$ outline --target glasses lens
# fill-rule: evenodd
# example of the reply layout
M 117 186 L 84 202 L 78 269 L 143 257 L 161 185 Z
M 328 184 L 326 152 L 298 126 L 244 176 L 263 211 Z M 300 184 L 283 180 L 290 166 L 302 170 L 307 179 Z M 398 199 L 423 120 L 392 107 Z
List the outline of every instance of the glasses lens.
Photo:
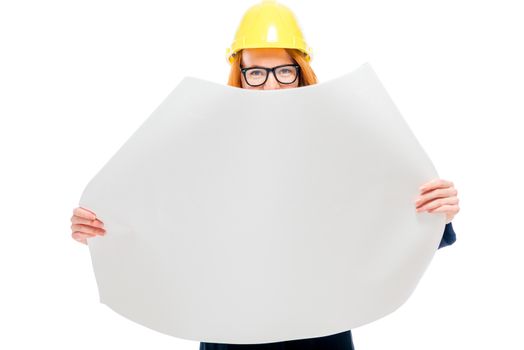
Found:
M 285 66 L 277 68 L 275 72 L 278 80 L 282 83 L 286 84 L 287 83 L 291 83 L 295 81 L 297 74 L 297 68 L 294 66 Z
M 265 69 L 251 68 L 253 69 L 248 69 L 245 74 L 246 79 L 249 84 L 252 85 L 259 85 L 263 83 L 265 81 L 267 73 Z

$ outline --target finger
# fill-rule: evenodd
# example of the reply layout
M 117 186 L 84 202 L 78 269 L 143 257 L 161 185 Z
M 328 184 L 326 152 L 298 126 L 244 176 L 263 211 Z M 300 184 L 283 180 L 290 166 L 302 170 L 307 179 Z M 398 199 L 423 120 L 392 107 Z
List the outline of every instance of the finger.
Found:
M 73 239 L 79 242 L 87 245 L 87 238 L 82 238 L 76 235 L 71 236 L 73 237 Z
M 74 209 L 73 214 L 74 215 L 82 217 L 88 219 L 92 220 L 96 219 L 96 214 L 88 209 L 82 207 L 78 207 Z
M 439 207 L 443 205 L 451 204 L 455 205 L 458 201 L 457 197 L 447 197 L 443 198 L 437 198 L 422 206 L 417 208 L 416 210 L 420 212 L 421 211 L 434 209 Z
M 73 237 L 75 240 L 76 241 L 84 244 L 87 245 L 87 239 L 83 238 L 75 238 Z
M 84 231 L 74 231 L 72 235 L 73 237 L 80 238 L 86 238 L 95 237 L 96 235 L 97 234 L 82 232 Z
M 456 214 L 458 211 L 458 206 L 455 204 L 446 204 L 434 209 L 427 211 L 432 213 L 435 212 L 443 212 L 452 214 Z
M 78 216 L 73 215 L 71 219 L 71 222 L 74 224 L 82 224 L 86 225 L 91 226 L 102 228 L 104 227 L 104 223 L 98 219 L 92 220 L 88 219 Z
M 419 196 L 415 202 L 416 206 L 417 207 L 421 206 L 429 202 L 429 201 L 437 198 L 452 197 L 456 195 L 456 190 L 453 188 L 448 188 L 450 187 L 446 188 L 440 189 L 435 189 L 431 191 Z
M 442 179 L 437 178 L 430 181 L 420 187 L 419 190 L 423 193 L 439 188 L 453 187 L 453 183 L 450 181 Z
M 421 211 L 428 210 L 428 211 L 433 210 L 443 205 L 454 205 L 458 203 L 458 198 L 454 197 L 447 197 L 443 198 L 438 198 L 418 208 L 417 207 L 417 211 Z
M 85 242 L 87 245 L 87 239 L 95 237 L 96 236 L 91 236 L 83 234 L 82 233 L 76 232 L 76 233 L 72 235 L 73 239 L 80 242 Z
M 429 187 L 434 185 L 440 181 L 440 179 L 439 178 L 435 178 L 425 183 L 419 187 L 419 190 L 423 190 Z
M 453 187 L 453 183 L 450 181 L 442 179 L 437 178 L 430 181 L 426 183 L 419 187 L 419 190 L 423 193 L 434 189 L 439 188 Z
M 93 234 L 104 235 L 106 231 L 105 229 L 81 224 L 73 224 L 71 225 L 71 229 L 74 233 L 76 231 L 84 233 Z

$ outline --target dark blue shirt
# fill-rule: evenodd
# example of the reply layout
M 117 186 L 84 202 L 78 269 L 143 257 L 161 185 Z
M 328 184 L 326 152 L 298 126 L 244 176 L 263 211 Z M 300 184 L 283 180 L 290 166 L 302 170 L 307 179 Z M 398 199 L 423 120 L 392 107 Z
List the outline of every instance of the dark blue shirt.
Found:
M 327 336 L 303 339 L 299 339 L 279 342 L 256 344 L 235 344 L 209 343 L 201 342 L 199 350 L 354 350 L 351 330 Z M 456 240 L 456 236 L 451 222 L 445 225 L 444 233 L 439 246 L 439 249 L 453 244 Z

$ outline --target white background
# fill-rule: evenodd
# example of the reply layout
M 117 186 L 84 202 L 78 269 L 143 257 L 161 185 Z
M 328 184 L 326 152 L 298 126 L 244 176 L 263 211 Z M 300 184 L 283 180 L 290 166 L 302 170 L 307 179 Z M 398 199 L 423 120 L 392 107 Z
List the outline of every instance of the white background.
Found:
M 226 84 L 229 68 L 224 55 L 244 11 L 257 1 L 12 1 L 0 1 L 0 150 L 1 154 L 0 209 L 2 241 L 0 245 L 0 349 L 53 348 L 198 349 L 198 343 L 161 334 L 123 318 L 99 302 L 97 288 L 87 247 L 71 239 L 70 218 L 85 185 L 182 79 L 188 75 Z M 314 52 L 312 65 L 321 83 L 350 71 L 369 61 L 443 178 L 453 181 L 459 193 L 461 211 L 453 220 L 458 242 L 439 250 L 411 298 L 400 308 L 386 317 L 352 331 L 356 349 L 523 349 L 524 343 L 520 334 L 523 323 L 523 181 L 524 55 L 523 51 L 524 11 L 518 8 L 518 1 L 468 1 L 460 0 L 420 1 L 285 1 L 281 2 L 293 9 Z

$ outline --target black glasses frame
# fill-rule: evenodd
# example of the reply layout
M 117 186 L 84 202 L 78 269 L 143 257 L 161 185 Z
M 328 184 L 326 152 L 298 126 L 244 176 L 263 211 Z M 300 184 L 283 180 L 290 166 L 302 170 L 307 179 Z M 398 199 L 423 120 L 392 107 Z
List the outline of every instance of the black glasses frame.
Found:
M 300 66 L 297 64 L 283 64 L 285 65 L 281 65 L 270 68 L 257 66 L 253 67 L 245 68 L 240 67 L 240 69 L 243 75 L 246 82 L 249 86 L 256 87 L 264 85 L 266 83 L 270 73 L 273 73 L 273 75 L 277 81 L 281 84 L 292 84 L 296 81 L 300 74 Z M 286 66 L 291 66 L 296 68 L 297 72 L 295 79 L 291 82 L 288 83 L 282 82 L 279 80 L 275 73 L 275 70 L 282 67 L 288 67 Z M 266 70 L 266 78 L 261 84 L 253 85 L 249 83 L 247 78 L 246 75 L 247 72 L 254 69 L 262 69 Z

